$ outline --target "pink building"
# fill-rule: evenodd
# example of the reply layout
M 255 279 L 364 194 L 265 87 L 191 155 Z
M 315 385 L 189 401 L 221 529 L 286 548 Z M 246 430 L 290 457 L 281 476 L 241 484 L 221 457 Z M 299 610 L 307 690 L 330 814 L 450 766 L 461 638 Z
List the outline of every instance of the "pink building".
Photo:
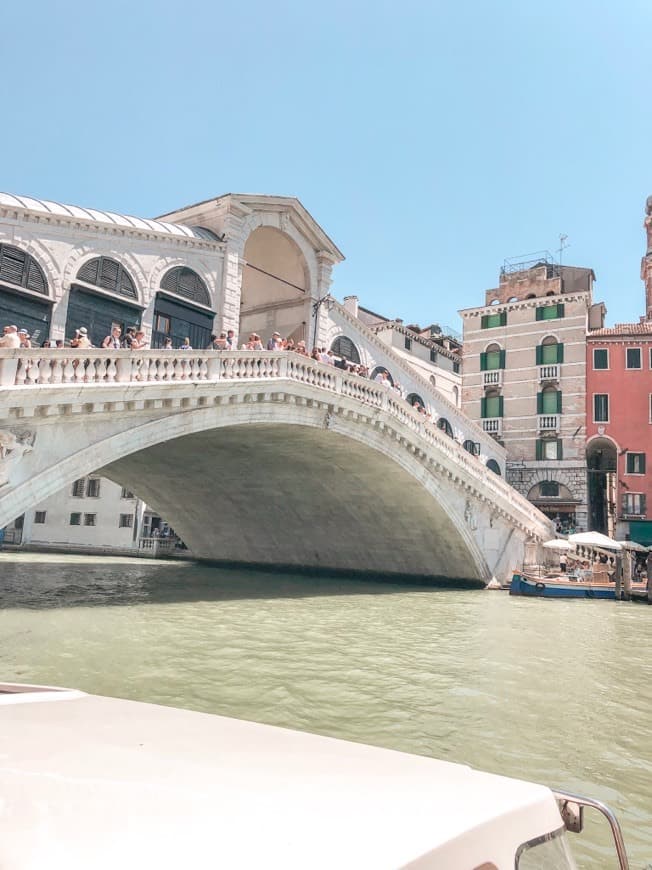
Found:
M 652 196 L 646 202 L 647 250 L 642 262 L 641 276 L 645 284 L 646 313 L 639 323 L 625 324 L 590 331 L 587 338 L 587 407 L 586 411 L 589 496 L 589 527 L 613 535 L 618 539 L 628 537 L 642 544 L 652 545 Z

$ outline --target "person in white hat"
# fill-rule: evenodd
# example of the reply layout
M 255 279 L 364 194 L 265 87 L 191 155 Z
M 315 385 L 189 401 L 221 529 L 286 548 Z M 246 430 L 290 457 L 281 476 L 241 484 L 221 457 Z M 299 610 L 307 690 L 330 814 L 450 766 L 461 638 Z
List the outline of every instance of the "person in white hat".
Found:
M 18 335 L 20 342 L 20 347 L 28 349 L 32 347 L 30 339 L 30 335 L 26 329 L 18 329 Z
M 89 348 L 93 347 L 91 341 L 89 340 L 86 327 L 80 327 L 76 332 L 75 336 L 70 343 L 71 348 Z
M 281 336 L 279 332 L 274 332 L 270 338 L 267 343 L 267 350 L 282 350 L 282 343 Z

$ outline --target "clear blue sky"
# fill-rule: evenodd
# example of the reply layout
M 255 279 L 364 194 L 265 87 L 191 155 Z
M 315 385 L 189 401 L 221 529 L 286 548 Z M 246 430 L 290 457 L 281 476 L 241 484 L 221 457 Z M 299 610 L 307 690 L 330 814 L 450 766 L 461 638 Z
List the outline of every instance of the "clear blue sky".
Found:
M 150 217 L 228 191 L 297 195 L 348 258 L 335 270 L 334 295 L 357 293 L 365 306 L 406 320 L 460 326 L 457 309 L 483 303 L 484 289 L 495 286 L 503 258 L 557 246 L 560 232 L 569 235 L 565 263 L 593 267 L 597 275 L 596 298 L 607 301 L 609 323 L 638 319 L 644 308 L 639 269 L 644 247 L 643 206 L 652 189 L 652 4 L 647 0 L 547 0 L 472 0 L 388 3 L 381 0 L 207 2 L 40 1 L 2 6 L 2 60 L 5 101 L 0 150 L 1 190 Z

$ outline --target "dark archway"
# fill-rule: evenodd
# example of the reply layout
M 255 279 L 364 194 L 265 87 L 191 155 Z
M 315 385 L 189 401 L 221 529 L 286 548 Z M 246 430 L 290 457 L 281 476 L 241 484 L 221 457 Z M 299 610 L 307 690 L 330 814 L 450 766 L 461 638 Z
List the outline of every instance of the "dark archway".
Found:
M 406 399 L 413 407 L 417 405 L 425 409 L 425 403 L 423 399 L 419 394 L 415 393 L 411 393 L 407 395 Z
M 499 465 L 497 461 L 492 458 L 487 461 L 486 467 L 490 470 L 499 476 L 501 476 L 501 470 Z
M 588 481 L 589 521 L 589 529 L 612 536 L 615 530 L 616 516 L 617 459 L 618 449 L 616 444 L 610 438 L 600 437 L 591 440 L 587 446 L 586 456 Z
M 394 382 L 391 374 L 388 369 L 383 366 L 378 366 L 374 368 L 370 376 L 370 380 L 376 380 L 377 376 L 383 373 L 387 373 L 389 383 L 393 386 Z
M 352 340 L 346 336 L 342 335 L 336 338 L 331 345 L 331 349 L 334 354 L 357 365 L 360 364 L 360 357 L 358 349 Z
M 449 421 L 446 418 L 442 417 L 437 421 L 438 428 L 451 438 L 454 437 L 453 429 Z
M 480 443 L 468 439 L 463 442 L 463 448 L 468 452 L 476 456 L 480 454 Z
M 211 302 L 210 294 L 204 281 L 197 273 L 186 267 L 175 267 L 167 272 L 161 281 L 160 288 L 156 295 L 152 336 L 152 348 L 162 347 L 167 339 L 172 339 L 172 347 L 179 348 L 188 338 L 192 349 L 205 349 L 210 343 L 210 336 L 213 330 L 215 314 L 210 308 Z

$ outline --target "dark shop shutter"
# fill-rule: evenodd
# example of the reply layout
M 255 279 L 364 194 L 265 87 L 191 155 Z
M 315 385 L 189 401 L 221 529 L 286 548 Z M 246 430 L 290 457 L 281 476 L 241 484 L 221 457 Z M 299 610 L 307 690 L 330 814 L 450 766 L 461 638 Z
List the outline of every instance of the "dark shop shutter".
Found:
M 66 323 L 65 337 L 69 340 L 74 336 L 75 330 L 85 326 L 88 331 L 88 337 L 94 346 L 99 347 L 103 339 L 110 334 L 113 325 L 118 323 L 124 332 L 128 326 L 140 326 L 142 308 L 127 304 L 118 298 L 112 298 L 94 293 L 74 284 L 70 291 Z
M 41 301 L 18 293 L 6 291 L 0 284 L 0 330 L 5 325 L 15 325 L 19 328 L 25 328 L 30 333 L 33 345 L 39 344 L 49 337 L 51 313 L 51 301 L 45 298 Z

